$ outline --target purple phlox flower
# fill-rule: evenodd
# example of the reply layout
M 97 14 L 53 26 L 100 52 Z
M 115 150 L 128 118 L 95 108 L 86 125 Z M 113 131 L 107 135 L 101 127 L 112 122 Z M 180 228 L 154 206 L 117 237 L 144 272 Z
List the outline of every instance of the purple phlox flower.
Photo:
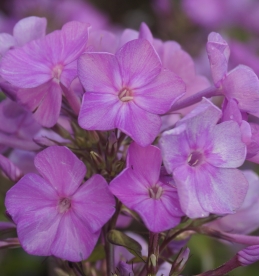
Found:
M 33 118 L 32 114 L 16 103 L 7 98 L 5 100 L 1 101 L 0 106 L 0 119 L 1 123 L 0 128 L 0 144 L 8 147 L 21 149 L 26 150 L 36 150 L 40 148 L 33 140 L 34 135 L 39 131 L 41 127 Z
M 120 228 L 124 228 L 128 227 L 131 223 L 132 221 L 132 217 L 126 215 L 120 214 L 116 222 L 116 227 Z
M 191 218 L 203 217 L 209 215 L 209 213 L 220 214 L 232 213 L 239 208 L 245 197 L 248 187 L 247 180 L 239 170 L 235 169 L 243 164 L 246 154 L 246 146 L 242 141 L 239 127 L 237 123 L 233 121 L 229 121 L 218 124 L 217 123 L 221 117 L 221 111 L 208 100 L 203 98 L 202 102 L 190 113 L 177 123 L 177 127 L 163 133 L 160 142 L 164 164 L 168 172 L 173 174 L 179 196 L 181 206 L 184 213 Z
M 18 101 L 27 108 L 34 113 L 34 117 L 42 126 L 51 127 L 56 123 L 61 109 L 62 93 L 62 89 L 68 100 L 71 92 L 69 88 L 72 81 L 77 75 L 77 59 L 85 49 L 88 37 L 88 32 L 89 24 L 73 21 L 64 25 L 61 30 L 55 31 L 42 38 L 32 41 L 19 48 L 10 51 L 2 58 L 0 71 L 3 78 L 12 84 L 20 88 L 17 92 Z
M 227 71 L 228 65 L 228 61 L 230 53 L 229 47 L 226 41 L 217 33 L 211 32 L 208 38 L 207 51 L 210 63 L 213 80 L 215 85 L 220 91 L 228 100 L 232 99 L 236 99 L 238 106 L 240 110 L 244 111 L 256 116 L 259 116 L 258 106 L 259 104 L 259 81 L 257 76 L 252 69 L 244 65 L 239 65 L 229 72 Z
M 217 230 L 231 233 L 246 234 L 251 233 L 259 227 L 259 221 L 258 217 L 259 213 L 259 178 L 257 174 L 249 170 L 243 171 L 245 176 L 248 181 L 249 185 L 248 191 L 244 201 L 239 209 L 233 214 L 227 215 L 214 221 L 207 224 L 209 227 Z
M 40 175 L 31 173 L 26 175 L 7 192 L 5 203 L 8 212 L 17 226 L 18 237 L 24 250 L 30 254 L 45 256 L 53 255 L 60 258 L 75 262 L 81 261 L 87 258 L 92 251 L 98 239 L 101 227 L 108 221 L 115 211 L 115 199 L 109 191 L 107 183 L 101 175 L 94 175 L 87 181 L 81 185 L 86 173 L 85 165 L 66 147 L 52 146 L 40 152 L 35 158 L 35 165 Z
M 127 43 L 114 55 L 107 53 L 85 53 L 79 58 L 78 67 L 78 75 L 86 91 L 84 95 L 79 117 L 79 124 L 82 128 L 90 130 L 108 130 L 117 128 L 125 133 L 142 146 L 146 146 L 152 143 L 159 132 L 161 124 L 161 120 L 158 114 L 164 114 L 176 100 L 184 94 L 184 85 L 180 78 L 173 73 L 163 68 L 160 60 L 153 48 L 147 40 L 141 39 L 137 39 Z
M 179 224 L 180 223 L 180 219 L 183 214 L 179 205 L 177 192 L 174 186 L 166 181 L 162 177 L 160 180 L 160 172 L 162 160 L 160 150 L 154 146 L 149 146 L 144 148 L 132 142 L 128 150 L 127 165 L 126 169 L 111 182 L 109 187 L 112 193 L 125 205 L 139 214 L 148 229 L 153 232 L 159 232 L 167 230 Z
M 132 265 L 130 264 L 128 264 L 122 261 L 120 261 L 117 266 L 115 271 L 117 276 L 117 274 L 118 272 L 118 275 L 123 276 L 134 276 L 134 273 L 132 269 Z

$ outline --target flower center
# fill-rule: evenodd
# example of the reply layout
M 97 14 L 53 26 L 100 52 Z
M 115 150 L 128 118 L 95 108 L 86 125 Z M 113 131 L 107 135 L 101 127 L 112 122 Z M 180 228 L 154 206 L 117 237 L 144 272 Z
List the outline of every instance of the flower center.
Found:
M 163 192 L 163 188 L 160 186 L 155 186 L 153 187 L 148 189 L 150 198 L 157 199 L 158 199 L 162 196 Z
M 203 158 L 203 157 L 202 153 L 198 152 L 199 151 L 195 151 L 191 153 L 188 157 L 187 161 L 189 165 L 193 167 L 197 166 L 202 162 Z
M 61 212 L 61 214 L 69 210 L 71 206 L 71 200 L 68 198 L 61 198 L 59 201 L 58 206 L 58 210 L 60 214 Z
M 63 65 L 59 64 L 58 64 L 54 66 L 52 70 L 52 76 L 54 80 L 55 81 L 59 83 L 61 74 L 63 70 Z
M 119 99 L 123 102 L 128 102 L 132 100 L 133 100 L 133 93 L 131 89 L 125 87 L 121 89 L 118 95 Z

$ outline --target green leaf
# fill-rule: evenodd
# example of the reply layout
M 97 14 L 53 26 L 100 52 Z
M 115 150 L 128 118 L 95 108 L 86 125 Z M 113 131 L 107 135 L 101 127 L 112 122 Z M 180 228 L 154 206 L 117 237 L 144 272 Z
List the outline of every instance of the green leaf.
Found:
M 105 258 L 105 250 L 103 245 L 102 244 L 98 244 L 94 249 L 92 253 L 87 260 L 87 262 L 95 262 L 99 260 L 101 260 Z
M 135 256 L 137 257 L 141 257 L 141 252 L 142 248 L 140 244 L 136 241 L 125 234 L 117 230 L 112 230 L 107 234 L 107 238 L 109 242 L 115 245 L 122 246 L 124 247 L 131 253 Z

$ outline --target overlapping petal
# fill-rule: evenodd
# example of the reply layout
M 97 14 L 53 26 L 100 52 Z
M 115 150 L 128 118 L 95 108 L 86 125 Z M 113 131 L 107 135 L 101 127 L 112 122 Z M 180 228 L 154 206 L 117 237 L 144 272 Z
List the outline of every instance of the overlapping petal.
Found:
M 52 186 L 56 191 L 59 196 L 71 196 L 77 190 L 83 179 L 86 173 L 86 168 L 82 161 L 79 160 L 68 148 L 64 147 L 56 146 L 52 146 L 39 153 L 35 158 L 35 166 L 39 172 Z

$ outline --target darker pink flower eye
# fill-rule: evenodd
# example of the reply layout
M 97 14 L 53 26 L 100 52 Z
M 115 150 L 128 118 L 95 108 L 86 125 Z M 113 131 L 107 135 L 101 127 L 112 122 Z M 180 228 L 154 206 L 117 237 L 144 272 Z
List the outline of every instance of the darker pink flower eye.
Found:
M 195 151 L 191 153 L 190 154 L 188 157 L 187 161 L 189 166 L 195 167 L 199 165 L 203 161 L 203 157 L 202 153 L 198 152 L 199 151 Z
M 59 200 L 58 207 L 58 212 L 60 213 L 64 213 L 68 211 L 71 207 L 71 200 L 68 198 L 62 198 Z

